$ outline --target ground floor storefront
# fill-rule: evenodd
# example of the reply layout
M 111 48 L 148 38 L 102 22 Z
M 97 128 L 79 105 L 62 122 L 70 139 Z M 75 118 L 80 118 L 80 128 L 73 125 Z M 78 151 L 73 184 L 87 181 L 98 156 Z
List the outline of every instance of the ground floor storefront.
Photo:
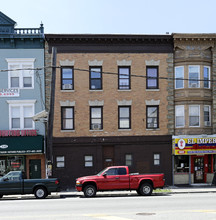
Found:
M 45 162 L 46 160 L 44 152 L 44 137 L 39 135 L 38 136 L 14 137 L 0 137 L 0 175 L 2 176 L 7 173 L 11 171 L 21 170 L 25 172 L 27 177 L 31 179 L 38 178 L 46 178 L 46 171 Z
M 129 166 L 130 172 L 147 173 L 164 173 L 167 185 L 172 185 L 172 153 L 171 148 L 172 140 L 172 136 L 129 136 L 127 137 L 91 137 L 69 138 L 53 138 L 53 155 L 52 176 L 60 179 L 62 188 L 65 189 L 73 188 L 75 185 L 75 181 L 77 177 L 96 174 L 107 166 L 120 165 L 125 165 Z
M 216 172 L 216 135 L 204 135 L 206 136 L 198 135 L 192 136 L 173 136 L 173 181 L 174 185 L 181 184 L 186 184 L 207 183 L 211 184 L 214 177 L 214 173 Z

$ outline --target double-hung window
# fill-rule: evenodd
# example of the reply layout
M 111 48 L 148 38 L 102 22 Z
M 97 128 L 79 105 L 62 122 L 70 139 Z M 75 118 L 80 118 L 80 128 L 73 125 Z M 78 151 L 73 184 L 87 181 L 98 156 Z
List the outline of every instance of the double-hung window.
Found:
M 205 105 L 204 108 L 204 126 L 211 126 L 211 106 L 209 105 Z
M 85 163 L 85 167 L 93 167 L 93 156 L 91 155 L 86 155 L 85 157 L 84 155 Z
M 184 88 L 184 67 L 182 66 L 178 67 L 175 67 L 175 88 L 178 89 Z
M 147 89 L 159 89 L 158 73 L 158 67 L 156 66 L 147 66 L 146 69 L 146 85 Z
M 130 129 L 131 127 L 131 106 L 119 106 L 118 109 L 118 128 L 121 129 Z
M 204 74 L 203 72 L 204 76 L 204 88 L 208 88 L 206 89 L 210 88 L 210 67 L 204 66 L 204 70 L 203 68 Z
M 6 60 L 8 63 L 8 70 L 9 68 L 8 77 L 8 87 L 11 88 L 30 89 L 34 88 L 34 63 L 35 59 L 33 58 L 19 58 L 15 59 L 11 58 L 7 58 Z
M 175 106 L 175 126 L 178 127 L 183 127 L 185 126 L 185 122 L 184 105 L 179 105 Z
M 160 154 L 156 153 L 155 155 L 154 153 L 154 164 L 155 166 L 159 166 L 160 164 Z
M 73 67 L 62 67 L 61 70 L 61 89 L 64 90 L 73 90 L 74 88 L 74 71 Z
M 74 107 L 61 107 L 61 129 L 64 130 L 74 130 Z
M 103 107 L 90 107 L 90 130 L 102 130 L 103 128 L 103 122 L 102 118 L 103 116 Z
M 131 86 L 130 83 L 130 67 L 118 67 L 118 89 L 121 90 L 129 90 Z
M 190 105 L 192 106 L 189 106 L 189 126 L 194 127 L 199 127 L 200 125 L 200 106 L 196 105 L 198 106 L 194 105 Z
M 148 106 L 146 107 L 147 121 L 146 119 L 147 125 L 146 124 L 147 128 L 152 129 L 160 128 L 159 127 L 159 106 Z
M 125 165 L 128 166 L 132 166 L 133 162 L 133 158 L 132 154 L 126 154 L 125 157 Z
M 90 90 L 102 90 L 102 67 L 90 67 Z
M 18 103 L 15 101 L 12 100 L 7 102 L 9 102 L 9 125 L 10 129 L 34 129 L 35 125 L 32 119 L 32 118 L 34 115 L 34 103 Z
M 188 72 L 189 78 L 189 88 L 199 88 L 200 86 L 200 66 L 189 66 L 189 74 Z

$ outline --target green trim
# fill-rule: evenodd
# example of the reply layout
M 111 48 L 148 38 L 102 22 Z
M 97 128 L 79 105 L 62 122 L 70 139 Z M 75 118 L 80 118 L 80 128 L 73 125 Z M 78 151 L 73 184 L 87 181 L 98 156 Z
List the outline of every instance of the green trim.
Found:
M 4 137 L 0 138 L 0 155 L 13 155 L 17 154 L 21 155 L 30 154 L 43 154 L 44 152 L 44 140 L 43 136 L 37 135 L 39 136 L 15 137 Z

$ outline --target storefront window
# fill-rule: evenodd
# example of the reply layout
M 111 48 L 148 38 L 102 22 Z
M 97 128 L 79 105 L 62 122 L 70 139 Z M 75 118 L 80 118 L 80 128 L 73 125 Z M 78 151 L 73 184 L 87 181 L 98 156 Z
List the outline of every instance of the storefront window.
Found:
M 216 172 L 216 155 L 214 153 L 213 158 L 213 171 Z
M 189 156 L 176 156 L 175 159 L 175 172 L 180 173 L 190 172 L 189 171 Z
M 0 175 L 4 175 L 9 172 L 12 171 L 25 171 L 25 169 L 24 156 L 11 156 L 7 157 L 1 157 L 0 160 Z

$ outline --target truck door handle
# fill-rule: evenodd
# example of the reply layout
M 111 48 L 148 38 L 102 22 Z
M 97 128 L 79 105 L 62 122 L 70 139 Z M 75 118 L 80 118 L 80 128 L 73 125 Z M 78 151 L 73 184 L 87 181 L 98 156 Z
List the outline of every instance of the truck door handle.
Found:
M 119 179 L 119 177 L 116 177 L 116 179 Z

